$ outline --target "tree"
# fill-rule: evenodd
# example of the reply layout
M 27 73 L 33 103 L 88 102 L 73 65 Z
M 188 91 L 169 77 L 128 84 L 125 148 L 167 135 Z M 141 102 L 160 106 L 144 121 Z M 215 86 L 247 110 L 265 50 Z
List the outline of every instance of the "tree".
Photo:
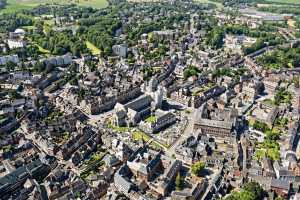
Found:
M 270 130 L 267 124 L 264 123 L 259 121 L 255 121 L 253 125 L 253 127 L 254 129 L 259 130 L 263 132 L 269 131 Z
M 246 184 L 244 184 L 246 185 L 242 188 L 246 191 L 250 192 L 254 194 L 255 199 L 263 199 L 263 194 L 264 196 L 263 192 L 264 192 L 261 186 L 256 182 L 250 182 Z
M 176 189 L 177 190 L 182 190 L 184 185 L 184 179 L 183 178 L 180 174 L 179 172 L 178 174 L 175 181 Z
M 33 70 L 36 72 L 40 72 L 44 71 L 46 67 L 45 66 L 43 63 L 39 62 L 38 62 L 33 66 Z
M 71 79 L 69 83 L 74 86 L 77 86 L 78 85 L 78 81 L 76 77 L 72 79 L 72 81 Z
M 263 199 L 264 195 L 264 192 L 262 188 L 258 183 L 254 182 L 250 182 L 246 184 L 245 184 L 241 191 L 239 192 L 234 191 L 227 197 L 223 200 L 256 200 Z
M 299 88 L 299 77 L 297 76 L 293 78 L 293 82 L 295 87 L 298 88 Z
M 112 48 L 110 47 L 105 47 L 104 50 L 104 54 L 107 55 L 111 55 L 112 53 Z
M 13 71 L 15 69 L 15 65 L 17 65 L 11 61 L 8 61 L 6 64 L 6 70 L 9 71 Z
M 207 37 L 206 44 L 207 44 L 213 48 L 214 49 L 218 49 L 222 47 L 223 45 L 223 39 L 225 35 L 224 32 L 224 30 L 219 27 L 215 27 L 212 31 L 210 31 Z
M 197 67 L 193 66 L 190 66 L 184 70 L 184 78 L 185 80 L 192 76 L 197 76 L 200 71 Z
M 204 163 L 199 161 L 199 162 L 194 163 L 191 167 L 191 170 L 194 175 L 199 176 L 200 176 L 200 175 L 202 171 L 205 167 L 205 164 Z
M 281 197 L 276 197 L 275 200 L 285 200 Z

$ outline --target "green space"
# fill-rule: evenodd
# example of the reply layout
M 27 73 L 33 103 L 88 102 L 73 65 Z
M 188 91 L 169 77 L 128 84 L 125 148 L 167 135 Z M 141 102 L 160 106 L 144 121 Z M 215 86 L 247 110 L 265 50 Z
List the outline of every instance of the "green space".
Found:
M 145 121 L 149 123 L 155 123 L 157 119 L 157 117 L 155 116 L 149 116 Z
M 58 110 L 55 110 L 51 111 L 51 113 L 47 116 L 48 117 L 44 119 L 44 121 L 50 123 L 56 120 L 60 117 L 63 116 L 63 113 Z
M 292 94 L 284 88 L 282 87 L 283 88 L 279 88 L 276 92 L 276 93 L 274 97 L 274 101 L 275 105 L 280 105 L 281 103 L 286 104 L 291 104 L 292 96 Z
M 80 173 L 80 177 L 84 179 L 85 179 L 91 175 L 98 173 L 100 168 L 105 164 L 102 160 L 107 153 L 106 149 L 105 151 L 103 151 L 101 150 L 96 152 L 91 155 L 89 160 L 88 160 L 83 163 L 87 166 L 86 167 L 84 171 Z
M 109 129 L 110 128 L 115 131 L 118 132 L 128 132 L 132 129 L 131 128 L 127 127 L 120 127 L 113 125 L 110 121 L 107 125 Z
M 265 68 L 268 69 L 274 69 L 291 68 L 295 68 L 300 67 L 300 49 L 298 48 L 291 48 L 287 47 L 289 48 L 279 48 L 268 53 L 258 58 L 257 57 L 257 62 Z
M 14 151 L 15 147 L 14 149 L 14 146 L 10 145 L 7 145 L 0 148 L 0 151 L 1 149 L 4 153 L 8 152 L 10 152 Z
M 108 1 L 104 0 L 79 0 L 79 2 L 77 4 L 81 6 L 91 7 L 101 9 L 99 8 L 104 8 L 108 6 Z
M 277 118 L 275 121 L 275 125 L 281 126 L 282 127 L 288 124 L 288 118 L 284 117 L 280 118 Z
M 184 177 L 182 177 L 180 173 L 178 173 L 175 181 L 176 189 L 177 190 L 183 190 L 184 184 Z
M 65 132 L 61 133 L 61 135 L 53 137 L 53 142 L 54 140 L 57 144 L 61 145 L 65 143 L 70 139 L 71 135 L 69 132 Z
M 299 15 L 300 13 L 300 5 L 285 5 L 277 6 L 279 5 L 275 5 L 271 6 L 263 7 L 258 8 L 258 11 L 269 12 L 273 13 L 286 14 L 292 14 Z
M 283 129 L 286 128 L 287 122 L 288 124 L 288 119 L 283 117 L 281 118 L 277 118 L 275 122 L 273 127 L 270 127 L 266 124 L 262 122 L 251 120 L 249 120 L 249 126 L 264 133 L 265 137 L 263 142 L 255 144 L 255 149 L 254 159 L 260 161 L 264 158 L 267 157 L 272 160 L 279 160 L 280 158 L 280 146 L 278 142 L 280 140 L 280 136 L 285 133 Z
M 201 72 L 200 69 L 194 66 L 190 66 L 188 67 L 184 70 L 184 71 L 183 75 L 185 80 L 189 78 L 189 77 L 196 76 Z
M 135 130 L 131 127 L 120 127 L 113 125 L 110 121 L 107 125 L 108 127 L 117 132 L 123 133 L 126 132 L 132 132 L 132 138 L 136 141 L 145 140 L 143 141 L 148 142 L 151 138 L 150 136 L 145 133 L 141 131 L 137 131 Z
M 264 199 L 264 191 L 263 189 L 258 183 L 254 182 L 249 182 L 244 185 L 241 190 L 237 191 L 232 191 L 231 194 L 224 198 L 221 199 L 223 200 L 253 200 Z
M 248 69 L 243 67 L 241 68 L 236 69 L 226 68 L 218 68 L 215 72 L 214 70 L 213 76 L 216 77 L 222 77 L 227 76 L 232 78 L 237 81 L 239 81 L 239 77 L 245 74 L 248 70 Z
M 153 143 L 156 144 L 156 145 L 166 149 L 170 148 L 171 145 L 169 144 L 164 144 L 154 140 Z
M 37 28 L 34 26 L 23 26 L 22 28 L 27 31 L 34 30 Z
M 265 157 L 267 157 L 272 160 L 279 160 L 280 158 L 280 146 L 278 142 L 282 133 L 282 131 L 278 129 L 278 127 L 269 128 L 267 124 L 260 122 L 256 121 L 252 124 L 248 124 L 251 126 L 255 129 L 258 130 L 262 131 L 265 135 L 264 141 L 260 143 L 257 143 L 255 149 L 255 153 L 254 158 L 259 161 L 260 161 Z M 287 123 L 284 119 L 283 121 L 279 120 L 281 121 L 276 123 L 281 123 L 281 125 Z
M 254 129 L 264 132 L 267 132 L 265 131 L 269 130 L 269 126 L 266 124 L 262 122 L 254 120 L 249 120 L 249 126 L 253 128 Z
M 165 45 L 159 44 L 158 48 L 152 51 L 148 51 L 144 52 L 145 59 L 148 60 L 153 60 L 153 59 L 158 61 L 158 60 L 162 59 L 165 55 L 166 57 L 168 50 L 169 52 L 169 48 Z
M 202 171 L 205 169 L 205 163 L 204 163 L 200 161 L 197 162 L 193 164 L 192 163 L 191 170 L 192 174 L 194 174 L 196 176 L 200 176 Z
M 208 90 L 214 87 L 216 85 L 214 83 L 210 82 L 206 84 L 201 86 L 200 88 L 199 86 L 195 92 L 194 91 L 192 95 L 195 96 L 199 95 L 199 94 Z
M 263 100 L 263 103 L 270 106 L 279 106 L 281 104 L 291 104 L 292 96 L 292 94 L 284 88 L 279 88 L 276 92 L 274 98 L 272 99 L 267 99 Z
M 92 52 L 93 55 L 99 55 L 100 53 L 100 49 L 99 49 L 94 45 L 90 42 L 88 41 L 86 41 L 86 45 L 88 49 Z
M 10 13 L 25 9 L 29 9 L 33 8 L 42 4 L 52 3 L 63 4 L 69 4 L 74 3 L 80 6 L 84 6 L 89 7 L 98 8 L 98 9 L 107 7 L 108 6 L 108 2 L 105 0 L 76 0 L 78 1 L 70 0 L 61 1 L 59 0 L 7 0 L 7 5 L 0 13 Z
M 153 141 L 152 141 L 149 146 L 150 146 L 150 148 L 158 151 L 162 149 L 162 146 L 157 143 Z
M 217 2 L 208 0 L 196 0 L 197 2 L 202 3 L 208 3 L 216 5 L 217 8 L 220 9 L 224 7 L 222 3 Z
M 45 49 L 39 45 L 37 43 L 36 46 L 37 46 L 39 51 L 43 54 L 50 54 L 50 51 Z
M 300 6 L 300 0 L 264 0 L 267 2 L 273 3 L 288 4 L 299 4 Z
M 263 103 L 266 105 L 271 106 L 275 106 L 275 104 L 274 100 L 270 99 L 266 99 L 262 101 L 264 102 Z
M 132 136 L 135 141 L 139 141 L 142 140 L 146 142 L 147 142 L 151 139 L 150 136 L 149 136 L 143 132 L 139 131 L 134 131 L 132 134 Z
M 205 39 L 205 43 L 214 50 L 219 49 L 223 46 L 224 42 L 225 33 L 223 29 L 224 28 L 218 27 L 220 26 L 215 26 L 208 34 L 206 38 Z

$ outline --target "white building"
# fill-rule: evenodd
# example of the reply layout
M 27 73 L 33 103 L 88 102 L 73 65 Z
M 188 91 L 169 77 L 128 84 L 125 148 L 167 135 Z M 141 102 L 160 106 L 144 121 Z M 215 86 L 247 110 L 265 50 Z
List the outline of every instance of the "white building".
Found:
M 72 58 L 70 54 L 65 54 L 67 55 L 52 57 L 45 59 L 39 60 L 42 62 L 46 64 L 47 66 L 47 64 L 51 64 L 55 66 L 59 66 L 71 64 L 72 62 Z
M 9 39 L 8 41 L 7 39 L 7 43 L 9 47 L 9 49 L 11 49 L 22 48 L 26 46 L 26 42 L 21 40 L 15 40 Z
M 227 34 L 224 40 L 225 40 L 225 47 L 234 51 L 240 51 L 243 45 L 244 46 L 249 46 L 256 42 L 256 40 L 255 38 L 247 37 L 243 35 L 231 35 Z
M 119 45 L 114 45 L 112 48 L 114 54 L 119 56 L 122 57 L 126 57 L 127 55 L 127 45 L 123 44 Z

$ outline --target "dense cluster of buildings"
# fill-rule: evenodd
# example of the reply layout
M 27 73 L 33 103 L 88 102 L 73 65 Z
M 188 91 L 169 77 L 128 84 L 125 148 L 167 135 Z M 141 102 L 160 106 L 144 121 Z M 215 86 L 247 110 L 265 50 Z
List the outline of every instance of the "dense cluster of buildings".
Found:
M 110 54 L 105 55 L 85 54 L 77 57 L 70 52 L 64 55 L 39 54 L 36 58 L 26 57 L 26 48 L 36 45 L 30 41 L 30 33 L 19 28 L 13 32 L 1 34 L 0 59 L 0 199 L 108 199 L 124 199 L 145 200 L 168 199 L 176 200 L 187 199 L 215 200 L 230 195 L 231 191 L 241 192 L 244 184 L 252 181 L 258 183 L 263 190 L 266 199 L 273 200 L 277 197 L 294 200 L 299 199 L 300 173 L 300 140 L 299 130 L 300 108 L 299 69 L 269 70 L 258 64 L 258 58 L 273 51 L 277 48 L 266 43 L 263 48 L 245 56 L 242 49 L 256 44 L 260 39 L 240 34 L 223 34 L 221 49 L 215 48 L 208 44 L 213 26 L 242 25 L 256 31 L 267 21 L 285 21 L 284 15 L 269 15 L 244 9 L 240 15 L 215 10 L 210 4 L 195 4 L 189 1 L 146 1 L 142 3 L 127 1 L 124 9 L 115 8 L 97 12 L 99 16 L 112 12 L 121 25 L 113 31 L 114 39 Z M 40 20 L 46 19 L 54 22 L 51 34 L 80 26 L 80 11 L 62 17 L 60 12 L 55 16 L 40 16 Z M 288 39 L 295 30 L 282 28 L 280 33 L 264 31 L 269 35 L 288 34 L 285 45 L 297 49 L 300 42 Z M 195 169 L 200 163 L 201 169 L 199 173 Z

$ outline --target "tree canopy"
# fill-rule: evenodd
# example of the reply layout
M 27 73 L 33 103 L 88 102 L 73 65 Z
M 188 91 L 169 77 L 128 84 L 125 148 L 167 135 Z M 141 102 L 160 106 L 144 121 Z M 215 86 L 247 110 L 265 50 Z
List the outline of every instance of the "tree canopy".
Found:
M 250 182 L 246 184 L 245 184 L 241 191 L 237 192 L 236 191 L 232 192 L 229 196 L 223 199 L 224 200 L 258 200 L 263 199 L 264 195 L 264 191 L 260 185 L 258 183 L 254 182 Z
M 205 163 L 199 161 L 195 163 L 191 166 L 191 170 L 194 175 L 199 176 L 200 176 L 200 175 L 202 171 L 205 167 Z

